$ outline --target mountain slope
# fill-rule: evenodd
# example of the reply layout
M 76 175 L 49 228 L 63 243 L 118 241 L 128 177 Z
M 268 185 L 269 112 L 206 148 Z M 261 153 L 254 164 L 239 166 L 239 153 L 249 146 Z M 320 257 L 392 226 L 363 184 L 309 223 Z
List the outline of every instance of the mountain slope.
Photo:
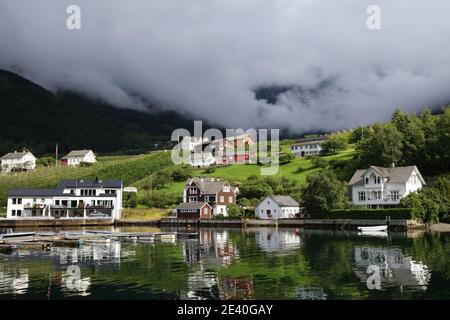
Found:
M 157 143 L 170 141 L 170 134 L 176 128 L 190 128 L 192 122 L 185 119 L 173 112 L 145 113 L 127 109 L 119 109 L 100 102 L 94 102 L 88 99 L 72 93 L 54 94 L 14 73 L 0 70 L 0 151 L 1 155 L 16 149 L 28 148 L 37 155 L 50 154 L 54 152 L 55 146 L 58 142 L 61 153 L 65 152 L 71 149 L 86 148 L 93 149 L 99 153 L 134 153 L 153 149 Z

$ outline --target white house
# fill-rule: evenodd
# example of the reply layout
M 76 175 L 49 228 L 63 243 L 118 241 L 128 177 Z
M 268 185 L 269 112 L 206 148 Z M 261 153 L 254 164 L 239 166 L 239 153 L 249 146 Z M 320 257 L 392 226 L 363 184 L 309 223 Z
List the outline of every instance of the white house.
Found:
M 298 157 L 302 157 L 321 154 L 322 148 L 321 144 L 326 140 L 326 136 L 318 136 L 320 137 L 305 138 L 299 139 L 296 144 L 291 145 L 291 152 L 292 152 Z
M 7 218 L 11 219 L 24 218 L 45 218 L 49 219 L 58 218 L 85 218 L 102 216 L 117 219 L 121 218 L 122 204 L 122 181 L 118 180 L 61 180 L 56 189 L 13 189 L 9 191 L 7 203 Z
M 63 165 L 72 166 L 77 166 L 81 164 L 82 163 L 93 163 L 97 162 L 96 157 L 96 156 L 92 150 L 73 150 L 61 159 L 61 161 Z
M 30 152 L 20 152 L 14 151 L 16 152 L 9 153 L 0 158 L 1 162 L 1 172 L 6 173 L 17 170 L 24 171 L 34 170 L 36 166 L 36 157 Z
M 422 186 L 426 184 L 421 174 L 416 166 L 390 167 L 384 167 L 372 166 L 369 168 L 356 171 L 348 184 L 351 189 L 352 204 L 365 206 L 370 208 L 374 207 L 395 206 L 399 204 L 401 198 L 405 197 L 410 193 L 420 190 Z
M 289 196 L 277 195 L 267 196 L 263 200 L 259 202 L 255 209 L 255 216 L 261 219 L 276 219 L 293 218 L 300 213 L 299 203 Z

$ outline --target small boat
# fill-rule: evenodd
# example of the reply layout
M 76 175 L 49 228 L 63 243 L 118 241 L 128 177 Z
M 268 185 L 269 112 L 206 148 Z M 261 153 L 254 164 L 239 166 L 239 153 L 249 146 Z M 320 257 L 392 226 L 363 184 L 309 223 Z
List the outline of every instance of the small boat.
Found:
M 383 225 L 379 226 L 373 226 L 361 227 L 357 227 L 358 231 L 387 231 L 388 229 L 388 225 Z
M 35 234 L 35 232 L 23 232 L 19 233 L 10 233 L 0 234 L 0 238 L 3 239 L 7 238 L 24 237 L 34 236 Z
M 385 238 L 389 236 L 389 235 L 388 231 L 360 231 L 359 230 L 358 235 L 363 236 L 367 236 L 376 237 Z

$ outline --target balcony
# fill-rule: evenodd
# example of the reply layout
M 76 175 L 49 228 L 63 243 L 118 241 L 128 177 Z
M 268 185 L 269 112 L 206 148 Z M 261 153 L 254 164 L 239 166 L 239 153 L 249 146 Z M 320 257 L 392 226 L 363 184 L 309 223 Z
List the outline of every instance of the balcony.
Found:
M 44 209 L 46 205 L 44 204 L 28 204 L 30 203 L 26 204 L 25 203 L 24 208 L 25 210 L 40 209 Z

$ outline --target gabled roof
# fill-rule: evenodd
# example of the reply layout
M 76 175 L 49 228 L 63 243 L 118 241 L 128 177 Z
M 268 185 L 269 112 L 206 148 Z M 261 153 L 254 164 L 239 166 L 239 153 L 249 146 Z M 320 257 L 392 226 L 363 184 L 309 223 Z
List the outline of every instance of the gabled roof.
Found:
M 32 153 L 24 151 L 25 152 L 14 152 L 8 153 L 2 157 L 0 159 L 3 160 L 21 159 L 28 154 L 31 154 L 32 157 L 36 159 Z
M 92 150 L 72 150 L 72 151 L 67 154 L 67 155 L 62 158 L 63 160 L 68 158 L 75 157 L 83 157 L 90 153 L 90 152 L 94 153 L 93 152 Z M 94 155 L 95 157 L 95 154 Z
M 422 184 L 426 185 L 425 181 L 416 166 L 386 167 L 372 166 L 367 169 L 360 169 L 356 171 L 350 180 L 348 185 L 353 185 L 359 183 L 364 183 L 363 179 L 370 169 L 377 172 L 384 178 L 388 178 L 387 183 L 406 183 L 414 171 L 416 172 Z
M 298 207 L 299 205 L 299 203 L 290 196 L 280 195 L 272 195 L 266 197 L 262 200 L 259 202 L 257 206 L 259 206 L 265 199 L 269 198 L 273 200 L 278 206 L 283 207 Z
M 205 204 L 211 208 L 211 206 L 206 202 L 192 202 L 188 203 L 183 203 L 179 204 L 176 208 L 178 210 L 200 210 Z
M 217 194 L 227 182 L 228 181 L 223 181 L 216 178 L 206 177 L 196 177 L 194 178 L 188 179 L 187 184 L 186 182 L 186 187 L 190 186 L 193 183 L 195 183 L 202 193 L 207 195 L 210 194 Z
M 61 180 L 58 185 L 58 189 L 77 188 L 121 188 L 122 186 L 122 181 L 117 179 L 111 180 L 84 180 L 64 179 L 66 180 Z

